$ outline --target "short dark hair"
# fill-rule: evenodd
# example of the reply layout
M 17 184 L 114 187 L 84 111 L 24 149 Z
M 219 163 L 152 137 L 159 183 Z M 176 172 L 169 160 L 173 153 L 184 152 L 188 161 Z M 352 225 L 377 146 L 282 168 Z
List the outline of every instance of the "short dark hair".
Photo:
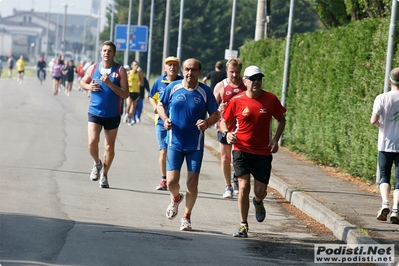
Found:
M 223 68 L 223 63 L 221 61 L 217 61 L 215 65 L 216 68 L 220 70 Z
M 114 43 L 112 41 L 108 40 L 109 41 L 105 41 L 102 45 L 101 48 L 106 45 L 111 47 L 112 48 L 114 53 L 116 52 L 116 47 Z

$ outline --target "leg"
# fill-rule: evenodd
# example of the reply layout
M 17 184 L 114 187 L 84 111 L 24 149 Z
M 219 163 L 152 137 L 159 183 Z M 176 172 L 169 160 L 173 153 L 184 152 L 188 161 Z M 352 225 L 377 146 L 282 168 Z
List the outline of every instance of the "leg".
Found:
M 393 153 L 394 160 L 395 164 L 395 183 L 393 195 L 393 203 L 392 212 L 390 218 L 390 222 L 394 224 L 399 224 L 399 178 L 399 153 Z
M 378 155 L 378 160 L 380 171 L 381 178 L 380 181 L 380 192 L 382 199 L 383 203 L 388 203 L 383 205 L 389 205 L 390 182 L 391 172 L 391 171 L 393 163 L 393 158 L 390 153 L 380 151 Z
M 132 99 L 131 104 L 129 115 L 132 120 L 133 120 L 134 122 L 135 118 L 134 116 L 137 104 L 137 101 Z
M 240 213 L 240 218 L 242 223 L 246 223 L 248 218 L 249 206 L 249 196 L 251 187 L 250 182 L 250 174 L 246 174 L 241 176 L 237 176 L 239 183 L 238 205 L 239 215 Z
M 98 124 L 92 122 L 88 122 L 88 146 L 89 152 L 95 163 L 98 164 L 100 163 L 99 154 L 99 149 L 98 144 L 99 146 L 100 135 L 102 128 L 102 126 Z
M 379 151 L 378 156 L 378 161 L 380 172 L 380 193 L 382 200 L 382 206 L 380 210 L 378 211 L 377 216 L 377 220 L 383 221 L 387 221 L 387 217 L 390 212 L 389 204 L 390 184 L 391 169 L 393 164 L 392 155 L 391 157 L 390 153 Z
M 222 173 L 224 177 L 226 186 L 231 186 L 231 151 L 232 147 L 231 145 L 227 145 L 220 143 L 219 143 L 221 155 L 221 167 Z
M 155 126 L 157 140 L 159 149 L 159 156 L 158 163 L 161 175 L 161 181 L 157 187 L 155 188 L 158 190 L 167 190 L 166 175 L 166 162 L 167 150 L 167 146 L 165 142 L 165 139 L 167 132 L 163 127 L 164 126 L 156 124 L 158 125 Z
M 103 171 L 104 175 L 107 175 L 115 155 L 115 149 L 114 151 L 116 136 L 117 136 L 118 128 L 114 128 L 116 129 L 108 130 L 104 130 L 105 135 L 104 148 L 105 148 L 104 155 L 104 169 Z
M 185 214 L 191 214 L 197 198 L 198 192 L 199 172 L 191 172 L 189 171 L 187 176 L 187 180 L 186 184 L 187 186 L 186 199 Z
M 135 117 L 138 121 L 137 122 L 141 121 L 140 120 L 143 107 L 143 100 L 144 99 L 140 98 L 137 103 L 137 104 L 135 112 Z
M 126 99 L 126 113 L 128 116 L 129 121 L 127 122 L 130 122 L 131 118 L 131 110 L 132 100 L 130 96 Z
M 254 180 L 254 195 L 256 202 L 259 202 L 266 198 L 267 192 L 267 187 L 268 185 L 264 183 L 260 182 L 256 180 Z
M 180 170 L 170 170 L 172 171 L 167 171 L 167 185 L 171 194 L 172 198 L 178 197 L 180 190 L 180 183 L 179 185 L 180 177 Z
M 159 163 L 160 170 L 161 174 L 161 176 L 166 176 L 166 155 L 167 151 L 166 148 L 160 150 Z

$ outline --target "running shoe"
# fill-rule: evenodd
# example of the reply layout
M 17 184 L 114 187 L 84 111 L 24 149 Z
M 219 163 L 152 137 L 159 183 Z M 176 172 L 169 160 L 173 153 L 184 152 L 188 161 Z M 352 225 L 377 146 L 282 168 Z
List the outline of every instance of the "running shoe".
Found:
M 390 217 L 390 222 L 393 224 L 399 224 L 399 213 L 397 209 L 393 209 Z
M 166 179 L 162 179 L 160 183 L 156 188 L 156 190 L 167 190 L 167 184 Z
M 100 159 L 100 164 L 98 165 L 94 163 L 92 169 L 92 171 L 90 175 L 90 179 L 93 181 L 95 181 L 99 179 L 100 175 L 103 165 Z
M 123 121 L 125 123 L 127 123 L 129 121 L 128 114 L 125 114 Z
M 249 230 L 247 225 L 241 225 L 238 230 L 233 233 L 233 237 L 248 237 L 248 230 Z
M 233 188 L 230 186 L 231 187 L 227 186 L 226 185 L 225 193 L 224 191 L 223 198 L 233 198 Z
M 263 204 L 263 201 L 262 201 L 259 203 L 256 202 L 255 197 L 253 197 L 253 202 L 255 210 L 255 216 L 257 221 L 259 222 L 263 222 L 266 216 L 266 211 Z
M 239 191 L 239 184 L 238 180 L 235 176 L 233 172 L 232 174 L 232 182 L 235 196 L 236 195 L 238 195 Z
M 383 206 L 378 212 L 376 219 L 382 221 L 387 221 L 387 217 L 390 212 L 390 210 L 388 206 Z
M 178 213 L 178 208 L 179 204 L 183 201 L 184 197 L 185 196 L 181 193 L 179 193 L 180 197 L 180 200 L 178 202 L 174 202 L 173 199 L 167 208 L 166 213 L 166 217 L 170 220 L 174 219 Z
M 103 188 L 109 188 L 108 180 L 107 179 L 107 175 L 103 174 L 101 174 L 101 177 L 99 183 L 100 183 L 100 187 Z
M 181 225 L 180 230 L 183 231 L 190 231 L 192 230 L 191 223 L 190 219 L 185 218 L 181 218 Z

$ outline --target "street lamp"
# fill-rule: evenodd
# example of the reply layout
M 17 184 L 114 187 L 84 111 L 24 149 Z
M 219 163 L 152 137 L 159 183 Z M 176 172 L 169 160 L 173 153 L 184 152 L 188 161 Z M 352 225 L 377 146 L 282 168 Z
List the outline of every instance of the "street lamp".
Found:
M 86 50 L 86 40 L 87 36 L 86 35 L 87 29 L 87 25 L 86 25 L 89 20 L 90 20 L 90 24 L 88 24 L 91 25 L 92 19 L 96 17 L 92 14 L 91 13 L 90 17 L 89 17 L 84 20 L 83 33 L 83 42 L 81 54 L 84 55 Z M 90 30 L 91 26 L 89 28 Z
M 72 7 L 73 5 L 74 4 L 61 3 L 61 7 L 62 5 L 64 8 L 64 19 L 63 23 L 62 40 L 61 44 L 62 48 L 62 52 L 65 56 L 66 45 L 65 36 L 66 29 L 67 13 L 67 8 L 68 6 Z

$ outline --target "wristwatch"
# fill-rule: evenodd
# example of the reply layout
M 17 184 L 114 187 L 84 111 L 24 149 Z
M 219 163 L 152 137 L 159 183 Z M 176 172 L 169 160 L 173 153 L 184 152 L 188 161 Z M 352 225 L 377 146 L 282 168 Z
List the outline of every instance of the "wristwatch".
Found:
M 222 137 L 225 138 L 226 138 L 228 133 L 230 132 L 228 131 L 226 131 L 222 133 Z

